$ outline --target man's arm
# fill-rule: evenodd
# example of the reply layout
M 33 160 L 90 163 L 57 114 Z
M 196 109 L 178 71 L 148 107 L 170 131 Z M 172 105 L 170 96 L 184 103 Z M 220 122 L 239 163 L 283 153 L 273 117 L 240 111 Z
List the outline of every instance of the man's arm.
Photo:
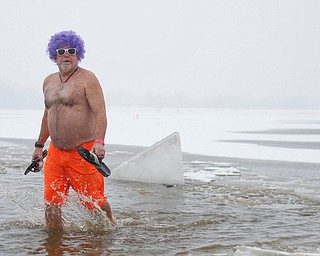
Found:
M 94 116 L 95 124 L 95 138 L 98 142 L 95 143 L 92 149 L 93 153 L 94 151 L 100 159 L 103 159 L 105 155 L 105 149 L 103 144 L 105 137 L 107 126 L 107 119 L 105 102 L 103 92 L 100 84 L 98 80 L 94 74 L 90 72 L 90 75 L 88 75 L 88 80 L 85 87 L 86 93 L 86 97 L 88 101 L 89 105 Z
M 40 130 L 37 142 L 44 145 L 47 140 L 49 136 L 48 122 L 47 118 L 48 114 L 48 109 L 47 111 L 46 105 L 45 107 L 42 119 Z M 42 152 L 43 149 L 41 148 L 35 148 L 34 152 L 32 156 L 32 160 L 33 160 L 38 157 L 39 157 L 41 162 L 43 161 Z M 44 79 L 42 90 L 43 90 L 43 94 L 45 94 L 45 88 L 48 83 L 48 80 L 50 80 L 50 76 L 49 76 Z
M 42 118 L 42 119 L 40 131 L 39 136 L 37 142 L 40 144 L 45 144 L 49 136 L 48 124 L 47 119 L 47 111 L 46 107 Z M 40 160 L 41 162 L 43 161 L 42 152 L 43 149 L 41 148 L 35 148 L 32 158 L 32 160 L 33 160 L 38 157 L 42 160 Z

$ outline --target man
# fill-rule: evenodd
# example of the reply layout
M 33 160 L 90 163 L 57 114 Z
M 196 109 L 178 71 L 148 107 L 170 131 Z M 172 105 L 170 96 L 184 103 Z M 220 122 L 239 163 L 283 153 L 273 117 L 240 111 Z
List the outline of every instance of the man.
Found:
M 62 31 L 52 36 L 48 44 L 47 52 L 51 60 L 57 64 L 59 71 L 46 77 L 43 84 L 43 90 L 45 106 L 40 132 L 32 158 L 40 157 L 40 170 L 43 164 L 42 152 L 44 144 L 50 135 L 51 140 L 44 170 L 44 183 L 45 215 L 48 229 L 63 230 L 63 223 L 61 212 L 61 206 L 65 203 L 68 196 L 70 186 L 77 192 L 82 203 L 90 210 L 96 210 L 98 206 L 105 212 L 112 223 L 116 225 L 116 220 L 112 214 L 111 208 L 104 194 L 104 178 L 93 165 L 82 159 L 76 148 L 80 146 L 92 151 L 102 160 L 105 155 L 104 141 L 107 125 L 106 108 L 102 89 L 98 80 L 92 72 L 77 65 L 84 57 L 84 43 L 80 36 L 72 31 Z

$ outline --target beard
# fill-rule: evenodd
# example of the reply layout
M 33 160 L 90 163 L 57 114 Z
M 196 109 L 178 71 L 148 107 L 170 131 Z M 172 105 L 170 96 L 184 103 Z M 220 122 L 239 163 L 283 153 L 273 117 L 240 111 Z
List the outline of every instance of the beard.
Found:
M 62 62 L 59 67 L 61 68 L 59 69 L 63 72 L 69 72 L 72 68 L 72 63 L 70 62 L 65 61 L 67 62 Z

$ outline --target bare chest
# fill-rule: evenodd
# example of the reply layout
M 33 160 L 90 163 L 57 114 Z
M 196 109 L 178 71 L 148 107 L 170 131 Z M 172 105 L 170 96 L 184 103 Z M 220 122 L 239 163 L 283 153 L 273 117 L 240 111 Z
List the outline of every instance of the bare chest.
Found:
M 54 106 L 56 107 L 61 106 L 67 106 L 71 107 L 80 102 L 83 97 L 84 94 L 80 86 L 78 86 L 74 83 L 67 83 L 55 82 L 48 85 L 44 92 L 45 100 L 45 104 L 48 109 L 49 109 Z

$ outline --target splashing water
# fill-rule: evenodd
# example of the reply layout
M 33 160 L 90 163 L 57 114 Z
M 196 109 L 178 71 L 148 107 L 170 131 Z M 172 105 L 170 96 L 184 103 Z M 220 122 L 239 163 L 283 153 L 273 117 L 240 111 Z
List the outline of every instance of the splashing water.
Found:
M 95 205 L 97 209 L 94 211 L 90 211 L 80 202 L 80 198 L 76 194 L 71 192 L 68 202 L 62 207 L 62 215 L 65 231 L 80 231 L 84 232 L 93 231 L 109 231 L 114 228 L 110 221 L 107 217 L 105 212 L 94 202 L 89 198 L 82 196 L 81 200 L 89 202 Z M 44 215 L 44 205 L 43 198 L 39 196 L 39 193 L 30 189 L 17 191 L 11 191 L 9 186 L 5 184 L 0 184 L 0 198 L 10 201 L 17 205 L 22 210 L 27 214 L 25 222 L 29 226 L 42 227 L 43 229 L 46 225 Z

